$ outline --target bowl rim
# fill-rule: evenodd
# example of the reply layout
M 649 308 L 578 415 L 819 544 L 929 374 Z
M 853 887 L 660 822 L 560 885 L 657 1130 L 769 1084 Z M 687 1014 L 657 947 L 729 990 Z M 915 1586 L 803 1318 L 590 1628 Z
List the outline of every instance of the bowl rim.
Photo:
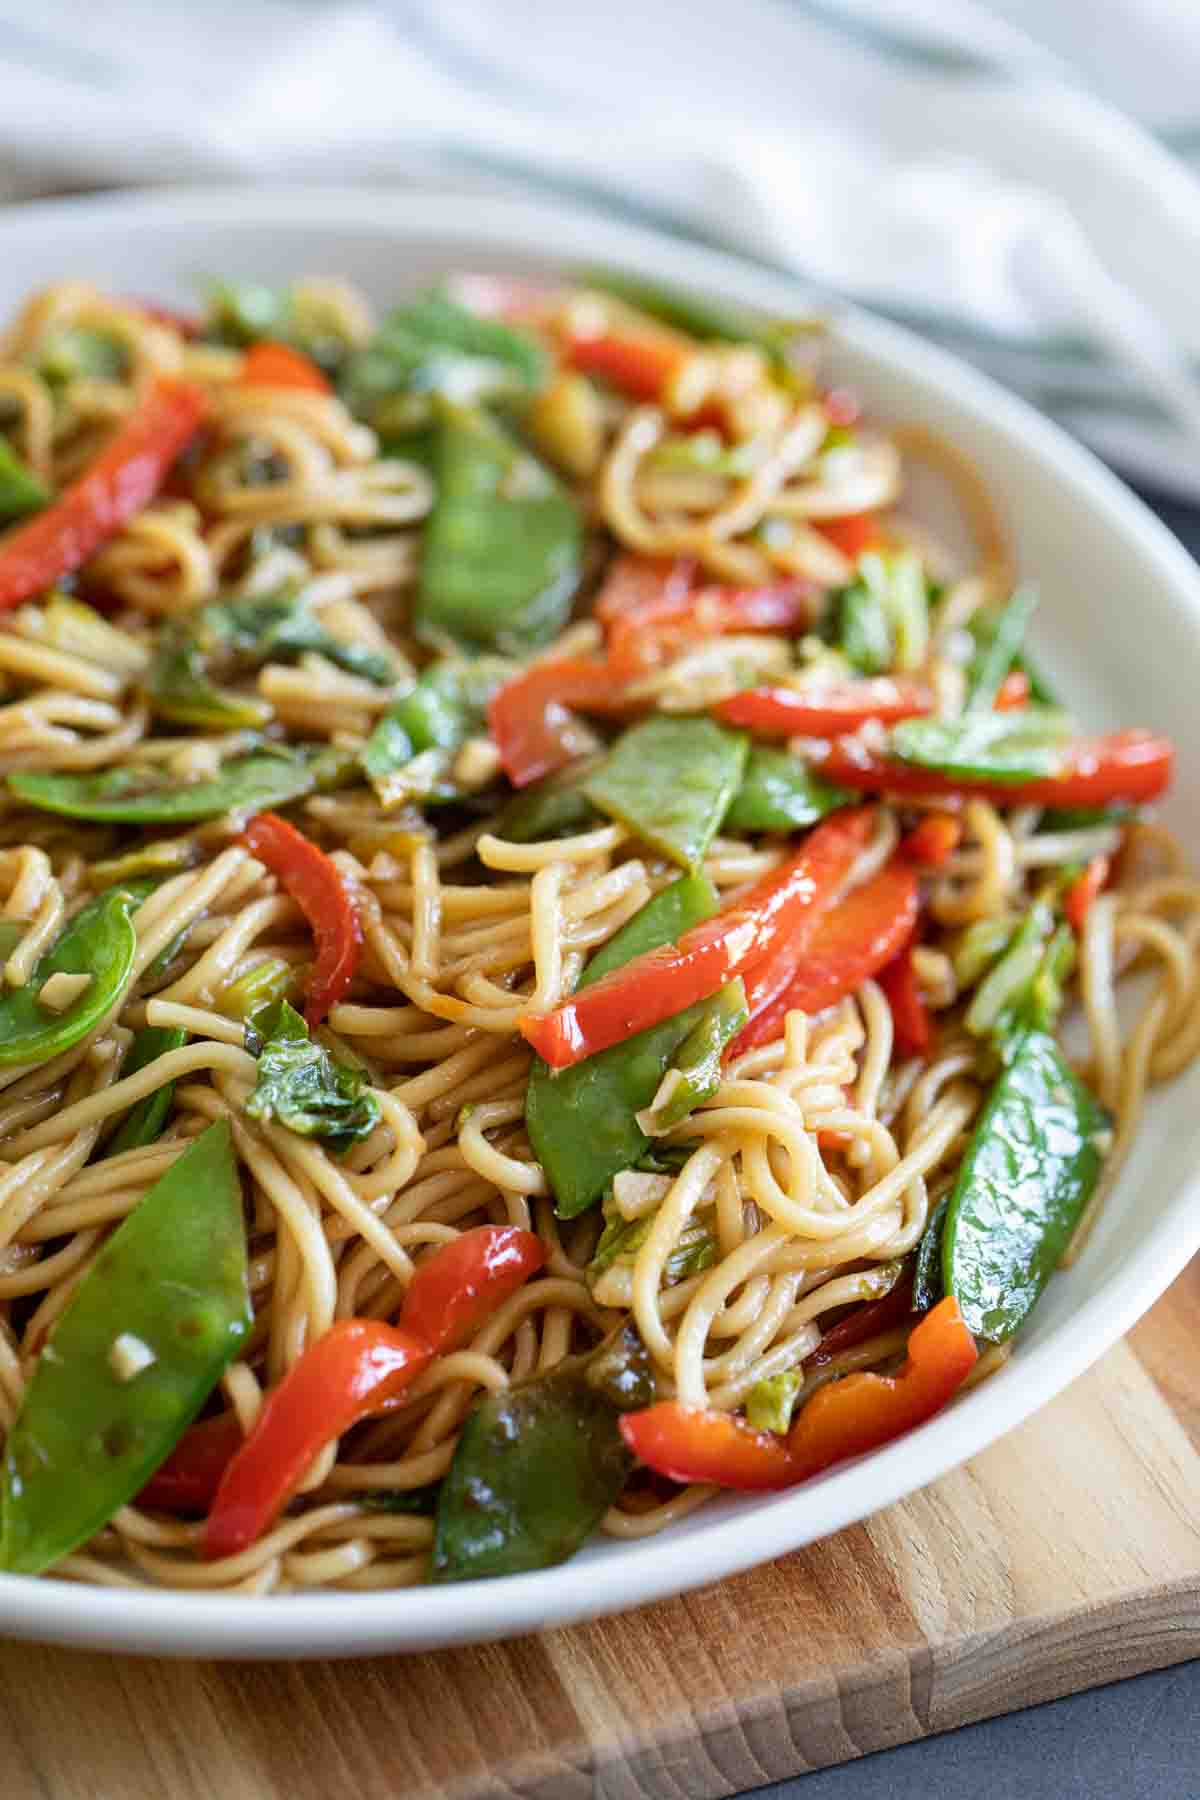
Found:
M 113 1588 L 13 1575 L 0 1578 L 0 1632 L 10 1637 L 158 1655 L 309 1658 L 415 1650 L 508 1637 L 595 1618 L 682 1593 L 772 1559 L 860 1520 L 938 1478 L 1010 1430 L 1058 1394 L 1127 1332 L 1200 1248 L 1200 1173 L 1183 1183 L 1125 1264 L 1044 1339 L 951 1409 L 894 1444 L 790 1493 L 754 1502 L 752 1531 L 743 1508 L 644 1543 L 610 1544 L 603 1555 L 497 1581 L 369 1592 L 254 1596 Z M 378 233 L 381 243 L 434 238 L 463 253 L 531 261 L 548 244 L 547 261 L 583 264 L 607 262 L 786 312 L 807 304 L 803 282 L 732 255 L 571 205 L 407 188 L 307 186 L 165 188 L 20 203 L 0 214 L 0 250 L 53 233 L 68 245 L 77 226 L 152 233 L 156 227 L 200 232 L 205 226 L 309 227 L 316 236 L 349 228 Z M 1045 466 L 1056 485 L 1107 517 L 1177 607 L 1200 625 L 1200 568 L 1150 510 L 1087 450 L 992 380 L 904 329 L 845 306 L 833 316 L 833 337 L 939 391 Z

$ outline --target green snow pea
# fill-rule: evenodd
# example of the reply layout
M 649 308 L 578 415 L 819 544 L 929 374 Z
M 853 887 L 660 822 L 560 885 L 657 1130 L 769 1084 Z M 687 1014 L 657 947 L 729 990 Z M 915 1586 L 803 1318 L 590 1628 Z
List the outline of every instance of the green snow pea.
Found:
M 616 1173 L 635 1165 L 651 1142 L 638 1123 L 637 1113 L 650 1105 L 673 1058 L 713 1002 L 706 1000 L 555 1075 L 539 1057 L 534 1060 L 527 1091 L 525 1119 L 530 1142 L 554 1193 L 559 1217 L 574 1217 L 598 1200 Z M 579 984 L 583 987 L 648 950 L 677 940 L 681 933 L 710 916 L 718 907 L 716 891 L 704 876 L 684 876 L 655 896 L 591 958 Z
M 965 710 L 969 712 L 989 712 L 1006 677 L 1019 662 L 1028 625 L 1038 603 L 1038 591 L 1031 586 L 1021 586 L 990 620 L 968 668 Z
M 0 522 L 8 522 L 39 510 L 47 504 L 50 498 L 50 491 L 17 455 L 6 439 L 0 436 Z
M 596 772 L 583 784 L 583 792 L 597 809 L 629 827 L 637 836 L 687 870 L 697 868 L 739 789 L 748 754 L 749 739 L 704 717 L 659 715 L 627 729 Z
M 724 1051 L 747 1022 L 748 1015 L 743 982 L 738 978 L 729 983 L 708 1001 L 702 1004 L 698 1020 L 673 1055 L 669 1072 L 673 1078 L 669 1092 L 652 1106 L 644 1120 L 656 1135 L 671 1130 L 718 1090 Z
M 385 805 L 408 796 L 427 801 L 448 801 L 460 797 L 460 787 L 450 778 L 453 758 L 468 738 L 485 730 L 487 705 L 495 691 L 513 672 L 512 665 L 496 657 L 481 657 L 470 662 L 447 658 L 425 669 L 410 690 L 382 716 L 360 752 L 360 764 Z M 426 759 L 418 774 L 408 775 L 409 766 L 418 755 Z
M 548 643 L 564 624 L 580 576 L 582 528 L 575 502 L 544 466 L 520 447 L 504 428 L 481 412 L 440 403 L 435 463 L 436 499 L 426 527 L 414 626 L 420 636 L 439 640 L 449 637 L 466 649 L 491 649 L 522 656 Z
M 583 789 L 583 783 L 598 766 L 598 758 L 588 758 L 586 768 L 581 763 L 550 776 L 511 797 L 502 810 L 495 828 L 498 836 L 513 842 L 533 842 L 584 832 L 596 822 L 598 815 Z
M 618 1431 L 621 1411 L 650 1404 L 655 1391 L 648 1354 L 630 1326 L 589 1356 L 569 1360 L 550 1372 L 484 1398 L 469 1415 L 439 1496 L 430 1576 L 436 1582 L 492 1577 L 559 1564 L 583 1545 L 624 1486 L 635 1464 Z
M 372 341 L 349 358 L 340 380 L 340 395 L 353 412 L 389 437 L 418 427 L 429 415 L 432 398 L 437 394 L 460 403 L 520 399 L 541 385 L 548 367 L 546 353 L 532 336 L 469 311 L 436 290 L 395 309 L 384 320 Z
M 1052 1036 L 1035 1028 L 1024 1033 L 1010 1048 L 1008 1064 L 995 1084 L 978 1121 L 949 1200 L 942 1243 L 942 1273 L 945 1290 L 956 1298 L 969 1330 L 990 1342 L 1005 1342 L 1025 1320 L 1057 1264 L 1099 1176 L 1110 1135 L 1108 1113 L 1065 1062 Z
M 740 786 L 723 820 L 724 828 L 734 831 L 792 832 L 813 825 L 829 813 L 851 802 L 850 794 L 820 779 L 802 761 L 784 749 L 756 744 L 751 747 Z
M 915 1314 L 927 1312 L 940 1301 L 944 1292 L 942 1272 L 942 1243 L 950 1196 L 946 1195 L 929 1216 L 918 1246 L 913 1276 L 912 1307 Z
M 8 790 L 28 805 L 65 816 L 103 822 L 165 824 L 215 817 L 231 811 L 250 813 L 276 808 L 313 791 L 318 784 L 318 758 L 300 753 L 275 754 L 263 751 L 229 760 L 215 777 L 185 784 L 158 764 L 129 765 L 92 774 L 59 774 L 22 771 L 7 776 Z
M 177 1159 L 110 1238 L 55 1326 L 26 1391 L 6 1447 L 0 1537 L 0 1568 L 36 1575 L 86 1541 L 135 1495 L 173 1448 L 246 1338 L 252 1323 L 241 1190 L 227 1121 L 214 1123 Z
M 819 329 L 818 320 L 775 320 L 731 301 L 719 300 L 605 269 L 584 270 L 581 278 L 588 287 L 609 293 L 636 309 L 702 341 L 722 341 L 755 345 L 763 350 L 778 368 L 787 368 L 789 347 L 797 336 Z
M 79 379 L 121 380 L 128 371 L 129 355 L 119 337 L 102 330 L 83 326 L 64 326 L 50 334 L 41 344 L 34 360 L 38 373 L 54 389 Z
M 112 888 L 89 903 L 67 926 L 50 950 L 37 963 L 27 983 L 0 996 L 0 1066 L 46 1062 L 77 1044 L 114 1008 L 129 983 L 137 942 L 131 917 L 143 898 L 126 888 Z M 40 1004 L 39 995 L 48 977 L 60 973 L 89 976 L 88 986 L 59 1014 Z
M 104 1146 L 103 1155 L 107 1157 L 152 1144 L 160 1137 L 170 1114 L 174 1093 L 175 1081 L 169 1081 L 132 1106 L 117 1130 Z M 186 1032 L 181 1028 L 162 1028 L 146 1027 L 136 1032 L 126 1061 L 121 1070 L 122 1078 L 132 1075 L 167 1053 L 182 1048 L 186 1041 Z
M 1017 711 L 970 713 L 956 719 L 919 718 L 906 720 L 892 728 L 890 752 L 905 763 L 932 769 L 958 780 L 1020 783 L 1055 776 L 1062 766 L 1062 746 L 1074 734 L 1070 716 L 1056 709 L 1032 705 Z

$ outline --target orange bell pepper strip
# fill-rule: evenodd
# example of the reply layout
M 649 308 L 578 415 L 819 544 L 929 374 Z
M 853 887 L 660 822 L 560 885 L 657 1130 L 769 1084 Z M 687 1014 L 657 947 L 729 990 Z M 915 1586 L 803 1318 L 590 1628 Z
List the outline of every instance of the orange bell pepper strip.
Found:
M 747 974 L 806 926 L 809 916 L 830 907 L 871 832 L 872 816 L 869 808 L 835 814 L 821 823 L 792 857 L 760 879 L 749 892 L 682 936 L 677 945 L 667 945 L 638 957 L 570 997 L 549 1013 L 523 1013 L 517 1022 L 522 1034 L 553 1068 L 565 1068 L 670 1017 L 714 993 L 735 976 Z
M 933 812 L 928 814 L 900 841 L 898 854 L 920 868 L 934 869 L 942 867 L 961 843 L 963 835 L 963 822 L 951 813 Z
M 907 764 L 880 754 L 854 738 L 841 738 L 813 764 L 821 776 L 834 784 L 867 792 L 899 795 L 980 797 L 1001 805 L 1037 804 L 1065 808 L 1102 806 L 1116 801 L 1148 802 L 1161 796 L 1171 782 L 1174 752 L 1170 740 L 1145 729 L 1133 729 L 1063 745 L 1056 773 L 1020 781 L 964 780 L 930 768 Z
M 586 375 L 601 379 L 635 401 L 654 402 L 664 397 L 695 349 L 685 341 L 665 334 L 633 335 L 613 331 L 594 335 L 575 335 L 567 341 L 564 360 L 573 368 Z
M 285 388 L 328 394 L 332 392 L 331 384 L 323 372 L 309 357 L 281 342 L 265 339 L 249 347 L 245 352 L 237 381 L 238 386 Z
M 895 1048 L 901 1056 L 908 1057 L 928 1054 L 933 1044 L 933 1025 L 916 977 L 910 944 L 878 973 L 877 980 L 887 1000 L 892 1019 Z
M 813 920 L 810 929 L 784 938 L 775 956 L 759 965 L 744 979 L 749 1020 L 726 1053 L 732 1058 L 782 1035 L 788 1011 L 818 1012 L 856 990 L 865 980 L 882 970 L 910 940 L 916 925 L 919 907 L 918 880 L 912 868 L 894 859 L 880 873 Z
M 993 711 L 1020 710 L 1028 704 L 1031 693 L 1031 686 L 1028 675 L 1022 670 L 1011 670 L 1001 682 L 993 701 Z
M 705 1483 L 742 1491 L 767 1491 L 791 1486 L 795 1479 L 786 1439 L 768 1431 L 755 1430 L 739 1417 L 713 1409 L 686 1406 L 674 1400 L 621 1415 L 618 1425 L 626 1445 L 639 1461 L 659 1474 L 679 1483 Z
M 879 525 L 875 514 L 870 511 L 836 518 L 814 519 L 812 525 L 852 562 L 856 562 L 859 556 L 879 542 Z
M 405 1295 L 398 1321 L 400 1327 L 428 1344 L 435 1354 L 443 1354 L 467 1342 L 495 1310 L 545 1264 L 545 1247 L 536 1234 L 518 1227 L 486 1225 L 463 1232 L 420 1262 Z
M 249 821 L 240 841 L 276 876 L 289 896 L 297 902 L 313 933 L 317 952 L 307 995 L 305 1018 L 313 1030 L 347 991 L 356 970 L 363 946 L 362 926 L 350 891 L 333 861 L 291 824 L 274 813 L 261 813 Z
M 265 1399 L 255 1425 L 225 1469 L 205 1525 L 202 1548 L 207 1559 L 235 1556 L 269 1529 L 323 1446 L 369 1415 L 384 1410 L 400 1396 L 432 1358 L 429 1346 L 409 1332 L 377 1320 L 343 1319 L 312 1344 Z
M 910 1335 L 906 1361 L 895 1377 L 858 1372 L 820 1388 L 801 1409 L 788 1433 L 787 1448 L 796 1480 L 804 1480 L 841 1461 L 879 1447 L 928 1420 L 948 1402 L 970 1372 L 978 1357 L 976 1345 L 962 1318 L 956 1299 L 948 1294 L 921 1321 Z
M 932 712 L 933 696 L 923 684 L 903 677 L 878 677 L 866 679 L 838 681 L 798 689 L 771 687 L 745 689 L 713 705 L 713 714 L 725 723 L 748 730 L 759 736 L 781 738 L 796 736 L 831 737 L 854 731 L 870 720 L 888 724 Z
M 64 576 L 79 568 L 155 497 L 164 483 L 173 463 L 197 431 L 209 405 L 203 389 L 187 381 L 160 376 L 85 471 L 46 508 L 0 538 L 0 610 L 8 609 L 44 591 Z
M 616 679 L 630 680 L 663 662 L 673 659 L 689 646 L 715 636 L 736 633 L 795 632 L 814 618 L 816 589 L 809 582 L 788 579 L 768 586 L 739 588 L 712 585 L 680 593 L 666 592 L 612 619 L 608 640 L 609 665 Z
M 627 1446 L 643 1464 L 677 1482 L 702 1482 L 747 1492 L 789 1488 L 844 1460 L 879 1447 L 928 1420 L 952 1398 L 977 1360 L 977 1350 L 953 1296 L 947 1296 L 912 1330 L 905 1363 L 895 1377 L 859 1372 L 822 1386 L 802 1408 L 786 1437 L 754 1430 L 742 1420 L 725 1413 L 668 1402 L 621 1416 L 620 1429 Z
M 1083 870 L 1067 888 L 1063 903 L 1064 914 L 1076 935 L 1082 935 L 1091 904 L 1107 884 L 1111 873 L 1111 860 L 1108 855 L 1100 854 L 1091 859 Z

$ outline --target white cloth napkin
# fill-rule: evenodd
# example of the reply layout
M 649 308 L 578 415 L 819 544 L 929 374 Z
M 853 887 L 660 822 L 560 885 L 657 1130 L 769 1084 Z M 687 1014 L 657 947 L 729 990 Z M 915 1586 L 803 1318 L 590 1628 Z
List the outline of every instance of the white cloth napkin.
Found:
M 818 297 L 850 295 L 942 339 L 1019 389 L 1135 477 L 1200 500 L 1200 184 L 1185 157 L 1200 148 L 1200 21 L 1195 0 L 936 0 L 379 0 L 376 5 L 289 0 L 65 0 L 0 0 L 0 182 L 14 198 L 63 185 L 282 177 L 550 187 L 591 203 L 633 210 L 802 274 Z

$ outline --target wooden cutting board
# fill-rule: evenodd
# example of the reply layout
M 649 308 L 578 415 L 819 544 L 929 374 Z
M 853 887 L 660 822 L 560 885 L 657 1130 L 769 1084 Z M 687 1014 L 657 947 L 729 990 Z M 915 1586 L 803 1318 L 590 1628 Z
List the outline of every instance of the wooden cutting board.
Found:
M 343 1663 L 281 1665 L 166 1663 L 11 1645 L 0 1647 L 4 1800 L 140 1800 L 168 1792 L 174 1800 L 466 1800 L 495 1795 L 554 1800 L 694 1800 L 723 1795 L 1200 1654 L 1200 1258 L 1126 1341 L 1032 1421 L 949 1477 L 867 1522 L 761 1570 L 617 1619 L 479 1649 Z

